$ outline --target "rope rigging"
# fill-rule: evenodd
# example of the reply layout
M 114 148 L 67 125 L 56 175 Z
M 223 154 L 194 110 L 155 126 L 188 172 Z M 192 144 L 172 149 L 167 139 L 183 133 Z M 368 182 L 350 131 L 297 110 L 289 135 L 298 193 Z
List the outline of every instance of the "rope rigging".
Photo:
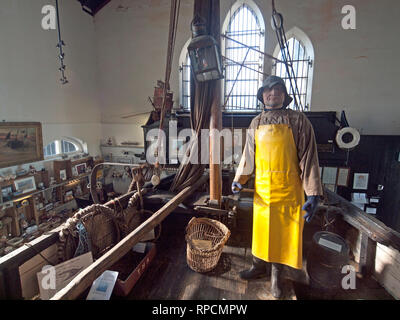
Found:
M 297 84 L 296 75 L 293 68 L 293 62 L 290 55 L 289 49 L 287 45 L 288 41 L 287 40 L 286 35 L 283 24 L 283 15 L 277 12 L 275 6 L 275 2 L 276 1 L 272 0 L 272 14 L 271 23 L 272 27 L 275 31 L 280 48 L 283 62 L 285 66 L 290 85 L 290 89 L 292 93 L 294 100 L 295 109 L 302 111 L 304 111 L 304 108 L 301 102 L 299 90 Z
M 164 93 L 162 106 L 160 118 L 159 132 L 157 140 L 156 159 L 156 167 L 160 166 L 159 165 L 159 158 L 161 143 L 161 132 L 163 129 L 166 109 L 167 93 L 170 87 L 169 83 L 172 67 L 173 56 L 175 44 L 177 27 L 178 25 L 180 5 L 180 0 L 172 0 L 171 3 L 170 19 L 169 30 L 169 35 L 167 53 L 167 58 L 165 75 L 164 88 Z

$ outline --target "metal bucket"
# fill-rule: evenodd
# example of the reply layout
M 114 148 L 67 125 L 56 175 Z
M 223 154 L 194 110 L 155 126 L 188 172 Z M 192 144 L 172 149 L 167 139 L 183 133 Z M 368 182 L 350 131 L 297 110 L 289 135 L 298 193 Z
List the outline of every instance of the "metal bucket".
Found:
M 340 236 L 334 233 L 326 231 L 322 231 L 314 234 L 311 247 L 307 256 L 307 270 L 310 280 L 310 286 L 314 288 L 323 290 L 327 292 L 334 292 L 338 290 L 342 287 L 342 280 L 345 275 L 347 275 L 342 273 L 342 267 L 349 264 L 349 248 L 345 240 Z

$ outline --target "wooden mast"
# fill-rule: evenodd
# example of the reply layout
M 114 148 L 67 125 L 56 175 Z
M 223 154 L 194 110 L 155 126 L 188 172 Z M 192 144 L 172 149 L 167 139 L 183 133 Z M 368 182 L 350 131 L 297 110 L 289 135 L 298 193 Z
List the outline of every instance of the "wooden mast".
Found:
M 212 99 L 210 122 L 210 171 L 209 175 L 210 179 L 210 201 L 217 201 L 219 206 L 221 204 L 222 188 L 221 155 L 221 143 L 220 134 L 222 127 L 221 96 L 221 80 L 213 80 L 208 84 L 211 85 Z M 195 0 L 194 7 L 194 16 L 199 15 L 205 20 L 209 34 L 215 39 L 220 47 L 220 0 Z
M 222 192 L 221 150 L 221 140 L 220 133 L 222 129 L 222 116 L 220 99 L 221 85 L 221 80 L 216 80 L 212 105 L 211 109 L 210 128 L 210 132 L 216 129 L 217 134 L 216 138 L 211 132 L 210 138 L 210 200 L 216 200 L 220 206 L 221 202 Z M 211 34 L 220 46 L 220 0 L 212 0 L 211 16 Z

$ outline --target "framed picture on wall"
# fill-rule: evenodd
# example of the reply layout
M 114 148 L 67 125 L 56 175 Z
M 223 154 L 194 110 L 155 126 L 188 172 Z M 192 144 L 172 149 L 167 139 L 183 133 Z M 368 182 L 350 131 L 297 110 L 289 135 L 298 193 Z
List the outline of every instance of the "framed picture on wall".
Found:
M 64 170 L 60 170 L 60 179 L 63 181 L 67 180 L 67 176 L 66 169 L 62 169 Z
M 0 122 L 0 168 L 12 166 L 20 164 L 43 160 L 43 151 L 42 130 L 41 123 L 37 122 Z
M 368 188 L 368 184 L 369 174 L 367 173 L 356 173 L 354 174 L 353 189 L 367 190 Z
M 29 177 L 17 180 L 14 181 L 14 183 L 16 191 L 22 191 L 22 193 L 25 193 L 30 192 L 36 190 L 36 186 L 34 176 L 31 176 Z
M 80 164 L 79 164 L 75 166 L 77 174 L 80 175 L 86 173 L 86 169 L 87 167 L 86 163 L 82 163 Z
M 337 185 L 339 186 L 343 186 L 347 187 L 349 182 L 350 170 L 350 168 L 339 168 L 338 171 Z
M 3 198 L 3 202 L 4 202 L 8 201 L 12 199 L 12 195 L 13 191 L 12 189 L 12 185 L 10 185 L 8 186 L 2 187 L 1 189 L 1 193 Z
M 336 185 L 338 168 L 336 167 L 325 167 L 323 168 L 322 183 L 325 184 Z

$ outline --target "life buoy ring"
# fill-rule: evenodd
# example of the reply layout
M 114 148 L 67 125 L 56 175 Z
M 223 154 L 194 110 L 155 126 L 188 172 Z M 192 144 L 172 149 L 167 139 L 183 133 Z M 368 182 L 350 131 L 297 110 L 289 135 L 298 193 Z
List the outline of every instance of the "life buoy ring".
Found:
M 347 150 L 355 148 L 359 143 L 360 141 L 360 133 L 354 128 L 350 127 L 346 127 L 339 130 L 338 131 L 336 135 L 336 142 L 339 148 L 341 149 L 345 149 Z M 343 141 L 343 136 L 346 134 L 351 134 L 352 136 L 352 141 L 348 142 Z

